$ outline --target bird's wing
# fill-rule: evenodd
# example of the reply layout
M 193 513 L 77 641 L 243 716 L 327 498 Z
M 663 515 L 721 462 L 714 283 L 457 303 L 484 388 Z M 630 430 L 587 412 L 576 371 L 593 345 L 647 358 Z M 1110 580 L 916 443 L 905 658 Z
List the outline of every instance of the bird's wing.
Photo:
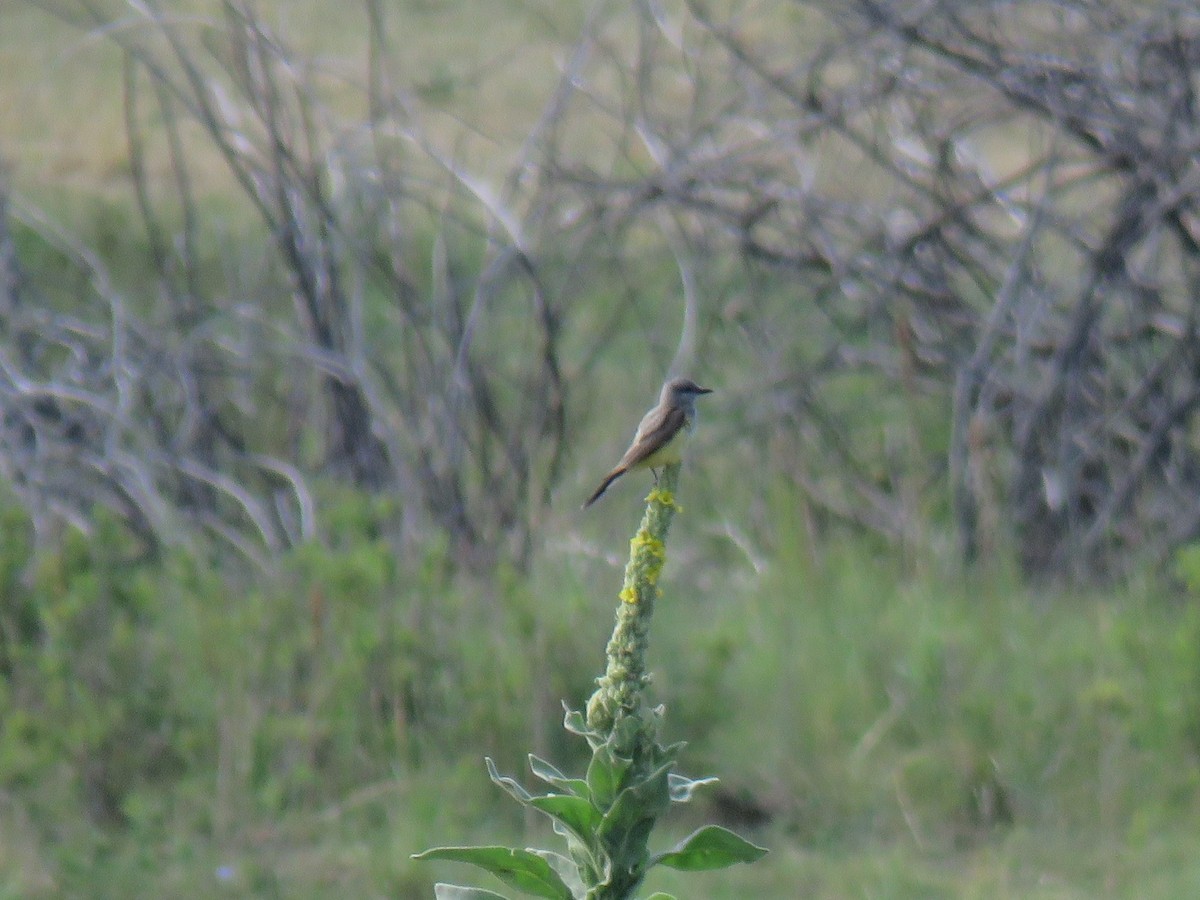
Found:
M 686 423 L 686 415 L 682 408 L 676 407 L 657 407 L 649 412 L 642 420 L 638 427 L 633 442 L 620 461 L 618 468 L 627 469 L 637 465 L 673 438 Z

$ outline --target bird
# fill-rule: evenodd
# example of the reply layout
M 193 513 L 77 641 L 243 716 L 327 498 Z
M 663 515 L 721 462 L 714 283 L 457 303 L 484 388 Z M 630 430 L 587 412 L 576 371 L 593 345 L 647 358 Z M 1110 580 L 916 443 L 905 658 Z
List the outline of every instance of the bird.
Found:
M 701 387 L 688 377 L 676 377 L 666 382 L 661 391 L 658 404 L 646 413 L 639 424 L 629 448 L 583 505 L 584 510 L 602 496 L 613 481 L 630 471 L 647 468 L 654 471 L 657 467 L 681 461 L 683 448 L 696 420 L 695 400 L 699 396 L 712 393 L 711 389 Z

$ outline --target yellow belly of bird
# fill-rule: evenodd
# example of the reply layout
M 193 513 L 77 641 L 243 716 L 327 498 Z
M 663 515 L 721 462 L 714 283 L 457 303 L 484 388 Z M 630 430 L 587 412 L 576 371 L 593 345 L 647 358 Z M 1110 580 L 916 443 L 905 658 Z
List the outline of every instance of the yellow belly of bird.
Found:
M 683 451 L 687 443 L 691 430 L 690 426 L 680 429 L 674 437 L 643 460 L 632 467 L 632 469 L 659 468 L 666 465 L 681 462 Z

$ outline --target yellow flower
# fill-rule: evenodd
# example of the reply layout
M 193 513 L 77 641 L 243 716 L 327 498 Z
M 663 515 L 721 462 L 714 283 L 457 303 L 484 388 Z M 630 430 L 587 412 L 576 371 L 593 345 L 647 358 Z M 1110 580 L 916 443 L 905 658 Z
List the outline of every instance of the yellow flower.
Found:
M 656 503 L 665 506 L 679 509 L 672 492 L 666 489 L 655 487 L 646 498 L 647 503 L 654 504 Z

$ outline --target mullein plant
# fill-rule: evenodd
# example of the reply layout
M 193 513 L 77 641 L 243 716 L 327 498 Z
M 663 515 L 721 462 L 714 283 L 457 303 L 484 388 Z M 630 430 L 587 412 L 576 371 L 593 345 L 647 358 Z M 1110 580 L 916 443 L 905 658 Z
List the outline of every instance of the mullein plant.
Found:
M 673 803 L 689 802 L 698 787 L 716 782 L 716 778 L 688 779 L 673 771 L 683 743 L 662 746 L 657 739 L 663 708 L 652 708 L 645 697 L 650 678 L 645 668 L 650 622 L 660 591 L 657 583 L 664 564 L 667 532 L 678 507 L 674 498 L 680 465 L 669 464 L 649 496 L 641 526 L 632 541 L 612 637 L 607 645 L 607 667 L 583 713 L 567 710 L 564 727 L 587 740 L 593 755 L 584 778 L 568 777 L 551 764 L 530 754 L 531 773 L 550 787 L 545 793 L 530 793 L 514 779 L 499 774 L 491 758 L 485 761 L 491 780 L 520 803 L 550 817 L 555 832 L 565 840 L 567 852 L 487 846 L 435 848 L 413 856 L 416 860 L 457 860 L 482 867 L 525 895 L 563 900 L 625 900 L 633 897 L 651 867 L 662 865 L 681 870 L 709 870 L 757 860 L 768 851 L 715 824 L 700 828 L 671 849 L 651 854 L 648 843 L 655 824 Z M 477 888 L 437 884 L 434 895 L 441 900 L 482 900 L 505 895 Z M 670 895 L 658 892 L 647 900 L 671 900 Z

